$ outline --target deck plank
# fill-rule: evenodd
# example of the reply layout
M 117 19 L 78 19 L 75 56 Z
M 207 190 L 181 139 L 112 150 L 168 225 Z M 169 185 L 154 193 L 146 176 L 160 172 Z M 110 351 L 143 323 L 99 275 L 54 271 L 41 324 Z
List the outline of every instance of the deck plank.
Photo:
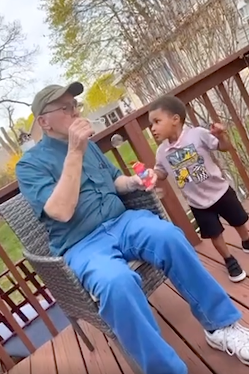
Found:
M 55 362 L 55 359 L 53 351 L 52 342 L 49 341 L 39 349 L 33 354 L 30 356 L 31 366 L 31 374 L 57 374 Z M 27 374 L 24 370 L 23 373 Z
M 210 366 L 215 373 L 220 374 L 226 373 L 227 374 L 248 374 L 248 367 L 240 363 L 235 357 L 231 357 L 224 353 L 213 349 L 208 346 L 205 340 L 202 328 L 195 318 L 191 314 L 188 304 L 178 295 L 165 284 L 157 289 L 150 298 L 150 300 L 155 308 L 160 312 L 167 321 L 175 327 L 180 335 L 185 339 L 186 339 L 192 348 L 203 360 L 206 364 Z M 180 310 L 180 313 L 175 312 Z M 202 371 L 198 372 L 202 374 Z
M 124 374 L 134 374 L 134 373 L 131 368 L 128 364 L 126 360 L 125 360 L 123 356 L 120 352 L 116 345 L 113 341 L 114 340 L 108 339 L 108 343 L 112 350 L 113 354 L 114 354 L 116 359 L 118 362 L 121 369 Z
M 242 282 L 238 284 L 232 282 L 228 279 L 227 272 L 224 266 L 201 255 L 200 256 L 201 260 L 204 265 L 207 269 L 222 286 L 234 300 L 236 300 L 241 304 L 248 308 L 249 308 L 249 279 L 247 278 Z
M 204 256 L 219 263 L 224 266 L 224 261 L 223 259 L 218 252 L 214 247 L 211 241 L 212 240 L 204 240 L 201 244 L 196 247 L 196 251 L 197 251 L 199 255 L 203 255 Z M 228 245 L 228 247 L 231 253 L 239 262 L 248 275 L 249 275 L 249 254 L 244 253 L 241 249 L 232 245 Z M 227 239 L 226 236 L 225 239 Z
M 27 357 L 27 358 L 23 360 L 17 364 L 10 370 L 9 369 L 8 374 L 31 374 L 31 364 L 30 357 Z M 49 374 L 51 373 L 46 373 Z
M 158 313 L 157 309 L 154 306 L 153 311 L 155 316 L 161 330 L 162 335 L 165 340 L 173 347 L 179 356 L 186 364 L 190 374 L 213 374 L 209 369 L 201 360 L 185 343 L 173 330 Z
M 58 335 L 58 336 L 53 339 L 53 344 L 55 355 L 55 357 L 58 374 L 70 373 L 75 374 L 87 374 L 84 362 L 79 345 L 72 327 L 70 326 Z
M 121 372 L 113 354 L 103 334 L 95 328 L 85 322 L 80 321 L 80 324 L 83 330 L 86 334 L 95 348 L 93 352 L 90 352 L 80 338 L 79 336 L 78 339 L 83 355 L 86 365 L 88 373 L 99 374 L 117 374 Z
M 223 224 L 224 228 L 225 228 L 224 232 L 225 242 L 229 244 L 239 248 L 240 249 L 242 249 L 242 245 L 241 240 L 238 234 L 235 229 L 227 224 Z M 249 224 L 248 222 L 247 227 Z

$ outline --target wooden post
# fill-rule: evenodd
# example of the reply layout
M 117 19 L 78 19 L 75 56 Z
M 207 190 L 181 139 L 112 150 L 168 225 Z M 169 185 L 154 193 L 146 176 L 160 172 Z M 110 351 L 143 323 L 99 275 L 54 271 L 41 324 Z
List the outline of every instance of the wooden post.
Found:
M 8 370 L 12 369 L 15 365 L 15 363 L 5 350 L 1 344 L 0 342 L 0 359 L 4 365 L 7 370 Z
M 19 337 L 23 343 L 30 352 L 31 353 L 35 352 L 36 348 L 35 347 L 28 337 L 24 331 L 17 322 L 7 307 L 5 303 L 1 298 L 0 300 L 0 309 L 6 319 L 12 327 L 15 332 Z
M 233 160 L 234 163 L 237 168 L 242 179 L 248 191 L 249 191 L 249 178 L 241 161 L 238 155 L 236 150 L 231 143 L 231 147 L 229 151 Z M 203 99 L 205 103 L 207 109 L 210 114 L 211 117 L 214 122 L 220 122 L 219 116 L 218 115 L 210 100 L 210 99 L 206 92 L 204 95 L 203 93 Z
M 240 135 L 241 139 L 245 146 L 247 152 L 249 155 L 249 140 L 247 136 L 246 131 L 241 121 L 227 92 L 223 83 L 222 83 L 218 85 L 218 88 L 223 99 L 227 107 L 233 121 L 237 128 Z
M 53 336 L 57 336 L 58 332 L 52 321 L 46 312 L 42 307 L 39 302 L 33 294 L 29 287 L 26 283 L 5 251 L 1 245 L 0 246 L 0 256 L 3 261 L 14 277 L 20 285 L 27 296 L 28 299 L 31 305 L 32 305 L 47 327 L 52 335 Z

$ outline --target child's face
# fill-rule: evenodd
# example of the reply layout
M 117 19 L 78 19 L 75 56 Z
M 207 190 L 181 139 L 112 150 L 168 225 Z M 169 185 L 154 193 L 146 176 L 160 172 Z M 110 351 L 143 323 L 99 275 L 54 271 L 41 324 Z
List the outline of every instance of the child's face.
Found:
M 149 120 L 151 124 L 152 125 L 151 130 L 153 134 L 158 141 L 162 141 L 168 139 L 173 139 L 177 133 L 179 128 L 183 127 L 182 126 L 179 115 L 176 114 L 174 115 L 161 109 L 156 109 L 156 110 L 149 112 Z

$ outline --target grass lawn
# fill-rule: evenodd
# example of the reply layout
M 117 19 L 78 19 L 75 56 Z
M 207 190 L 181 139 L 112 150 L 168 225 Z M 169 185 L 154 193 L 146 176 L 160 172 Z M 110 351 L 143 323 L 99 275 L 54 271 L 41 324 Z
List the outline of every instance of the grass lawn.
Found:
M 6 251 L 13 262 L 16 262 L 22 258 L 22 250 L 23 246 L 22 245 L 16 236 L 9 227 L 4 221 L 0 221 L 0 240 L 1 244 L 5 251 Z M 1 258 L 0 260 L 0 275 L 6 268 L 6 267 Z
M 9 227 L 4 221 L 0 221 L 0 240 L 1 244 L 4 249 L 8 254 L 12 261 L 15 263 L 23 257 L 22 252 L 22 245 L 18 239 Z M 6 276 L 0 277 L 0 286 L 3 291 L 9 290 L 13 285 Z M 21 302 L 23 299 L 22 295 L 18 291 L 14 291 L 10 296 L 13 301 L 17 304 Z M 4 272 L 7 268 L 1 258 L 0 261 L 0 274 Z

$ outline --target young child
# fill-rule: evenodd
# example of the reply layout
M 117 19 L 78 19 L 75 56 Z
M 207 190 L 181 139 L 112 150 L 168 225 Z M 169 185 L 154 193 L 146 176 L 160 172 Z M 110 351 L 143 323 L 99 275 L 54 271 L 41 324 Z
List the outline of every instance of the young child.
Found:
M 202 238 L 210 238 L 213 244 L 224 260 L 231 281 L 238 282 L 245 279 L 246 273 L 241 268 L 238 262 L 230 253 L 222 234 L 224 229 L 219 218 L 223 217 L 237 231 L 241 238 L 243 251 L 249 254 L 249 235 L 246 226 L 248 216 L 238 199 L 234 190 L 230 187 L 228 182 L 223 176 L 221 171 L 212 158 L 211 151 L 218 150 L 224 152 L 229 149 L 230 143 L 223 125 L 217 123 L 211 126 L 210 131 L 201 127 L 189 127 L 185 125 L 186 112 L 185 105 L 178 98 L 171 96 L 163 96 L 151 104 L 149 112 L 149 119 L 152 126 L 152 132 L 157 140 L 162 142 L 157 151 L 155 169 L 159 180 L 164 180 L 169 173 L 173 175 L 188 203 L 199 226 Z

